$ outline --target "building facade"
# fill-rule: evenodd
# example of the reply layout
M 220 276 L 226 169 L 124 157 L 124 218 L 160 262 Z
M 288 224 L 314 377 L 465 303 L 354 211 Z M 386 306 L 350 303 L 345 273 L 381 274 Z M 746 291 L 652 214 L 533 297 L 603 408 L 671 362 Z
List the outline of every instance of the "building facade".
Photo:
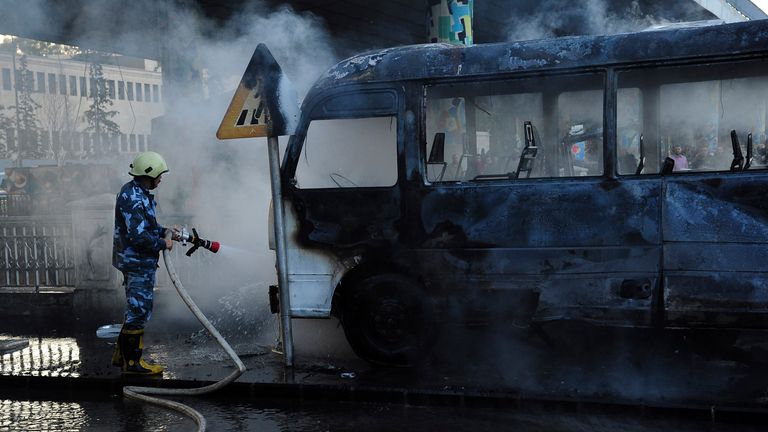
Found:
M 93 134 L 85 131 L 88 126 L 86 114 L 93 100 L 95 92 L 102 91 L 113 104 L 105 110 L 118 112 L 111 120 L 119 126 L 120 134 L 108 137 L 109 142 L 104 143 L 107 157 L 123 153 L 137 153 L 152 148 L 151 129 L 151 119 L 163 115 L 162 74 L 156 61 L 123 57 L 109 57 L 110 64 L 102 64 L 103 78 L 100 83 L 89 74 L 89 63 L 62 56 L 28 56 L 27 60 L 27 79 L 30 84 L 32 98 L 39 106 L 34 110 L 42 133 L 41 139 L 44 160 L 80 160 L 89 158 L 88 147 L 95 143 Z M 14 159 L 18 157 L 15 107 L 19 90 L 15 84 L 20 82 L 20 56 L 13 57 L 11 53 L 0 51 L 0 105 L 11 126 L 5 133 L 6 145 L 1 147 L 0 159 Z

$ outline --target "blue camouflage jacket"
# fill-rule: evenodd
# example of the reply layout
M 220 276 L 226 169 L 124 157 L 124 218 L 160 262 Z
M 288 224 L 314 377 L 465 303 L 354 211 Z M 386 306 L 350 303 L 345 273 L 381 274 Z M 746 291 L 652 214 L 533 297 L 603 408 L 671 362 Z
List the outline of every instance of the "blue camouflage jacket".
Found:
M 113 266 L 122 271 L 152 270 L 156 269 L 159 257 L 159 252 L 165 248 L 163 237 L 165 229 L 156 221 L 154 196 L 134 179 L 123 186 L 117 196 L 115 211 L 115 222 L 113 244 Z

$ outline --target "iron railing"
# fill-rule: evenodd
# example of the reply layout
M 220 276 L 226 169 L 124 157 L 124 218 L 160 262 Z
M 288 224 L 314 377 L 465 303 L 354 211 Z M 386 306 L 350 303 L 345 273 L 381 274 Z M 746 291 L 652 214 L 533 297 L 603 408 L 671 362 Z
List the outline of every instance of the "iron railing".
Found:
M 58 218 L 28 217 L 3 217 L 0 221 L 0 287 L 75 287 L 75 268 L 73 248 L 72 223 L 70 217 Z

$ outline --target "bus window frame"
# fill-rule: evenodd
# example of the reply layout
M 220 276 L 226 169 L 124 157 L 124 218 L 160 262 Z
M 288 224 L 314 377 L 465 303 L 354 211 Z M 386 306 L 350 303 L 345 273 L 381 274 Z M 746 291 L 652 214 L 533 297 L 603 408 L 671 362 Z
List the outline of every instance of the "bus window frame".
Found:
M 423 187 L 474 187 L 487 184 L 492 185 L 522 182 L 561 182 L 565 180 L 574 181 L 589 181 L 597 179 L 615 178 L 615 165 L 612 161 L 613 152 L 608 139 L 613 135 L 608 130 L 615 130 L 615 114 L 610 124 L 608 99 L 612 80 L 615 84 L 614 68 L 607 65 L 601 65 L 596 67 L 562 70 L 553 70 L 530 72 L 521 72 L 496 76 L 480 76 L 434 80 L 425 80 L 419 83 L 420 87 L 419 120 L 420 130 L 418 139 L 419 170 Z M 602 173 L 598 175 L 518 178 L 499 178 L 463 181 L 429 181 L 427 167 L 428 147 L 430 143 L 427 136 L 427 104 L 430 97 L 430 89 L 448 89 L 452 87 L 479 88 L 497 83 L 501 84 L 524 80 L 545 80 L 553 78 L 564 84 L 559 86 L 556 98 L 566 92 L 598 90 L 603 92 L 602 105 Z M 600 85 L 586 88 L 569 87 L 566 79 L 581 75 L 587 83 L 590 78 L 601 77 Z M 431 99 L 454 97 L 448 90 L 444 95 L 440 93 L 431 95 Z M 504 93 L 485 91 L 472 95 L 477 96 L 489 96 L 500 95 Z M 543 86 L 530 86 L 530 93 L 535 93 L 536 89 L 542 90 Z M 520 89 L 526 87 L 510 85 L 511 88 Z
M 715 174 L 738 173 L 727 169 L 719 170 L 694 170 L 678 171 L 662 174 L 661 169 L 657 172 L 637 174 L 636 173 L 620 174 L 618 168 L 618 148 L 620 131 L 618 125 L 618 90 L 623 89 L 640 88 L 636 82 L 630 81 L 627 86 L 621 86 L 621 74 L 629 72 L 654 72 L 659 89 L 664 85 L 694 83 L 699 83 L 717 80 L 729 80 L 743 78 L 753 78 L 763 76 L 768 80 L 768 58 L 763 54 L 723 56 L 692 59 L 679 59 L 662 62 L 645 62 L 628 65 L 624 65 L 611 68 L 614 79 L 614 86 L 612 90 L 616 109 L 612 118 L 615 128 L 611 136 L 616 152 L 613 162 L 617 178 L 635 178 L 650 179 L 671 176 L 682 176 Z M 766 62 L 766 73 L 762 75 L 746 73 L 736 67 L 738 64 L 751 63 L 756 64 L 760 62 Z M 695 80 L 690 79 L 691 75 L 684 72 L 685 68 L 705 68 L 704 74 L 695 76 Z M 678 73 L 666 75 L 676 77 L 663 81 L 657 78 L 664 71 L 669 71 L 677 69 Z M 728 74 L 724 78 L 721 70 L 730 67 Z M 768 170 L 768 166 L 755 169 L 753 171 L 761 171 Z M 659 169 L 663 161 L 663 157 L 659 153 Z M 742 150 L 746 151 L 746 142 L 742 142 Z M 658 151 L 662 150 L 657 142 Z
M 306 144 L 307 132 L 312 121 L 319 120 L 356 119 L 375 117 L 394 117 L 397 129 L 396 148 L 396 163 L 397 169 L 396 182 L 391 186 L 362 187 L 350 188 L 355 190 L 378 189 L 393 189 L 399 187 L 403 180 L 405 151 L 405 105 L 406 93 L 401 85 L 393 85 L 389 82 L 373 85 L 350 85 L 332 88 L 304 102 L 301 110 L 310 113 L 302 117 L 296 129 L 296 134 L 290 136 L 286 151 L 281 164 L 284 181 L 297 191 L 313 191 L 334 190 L 339 188 L 327 188 L 305 189 L 299 188 L 296 183 L 296 172 Z M 343 109 L 323 112 L 323 107 L 333 100 L 349 95 L 358 95 L 377 92 L 394 94 L 395 100 L 394 107 L 383 109 L 378 108 L 364 111 L 348 109 Z

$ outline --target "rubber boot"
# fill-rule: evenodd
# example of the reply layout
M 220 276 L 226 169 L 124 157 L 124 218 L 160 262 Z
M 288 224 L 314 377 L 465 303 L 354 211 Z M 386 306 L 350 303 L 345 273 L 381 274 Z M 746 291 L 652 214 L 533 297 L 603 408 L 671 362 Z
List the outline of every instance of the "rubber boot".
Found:
M 118 340 L 124 358 L 123 371 L 124 374 L 152 375 L 163 373 L 163 367 L 159 365 L 146 362 L 142 357 L 143 347 L 143 341 L 144 329 L 132 330 L 122 329 Z

